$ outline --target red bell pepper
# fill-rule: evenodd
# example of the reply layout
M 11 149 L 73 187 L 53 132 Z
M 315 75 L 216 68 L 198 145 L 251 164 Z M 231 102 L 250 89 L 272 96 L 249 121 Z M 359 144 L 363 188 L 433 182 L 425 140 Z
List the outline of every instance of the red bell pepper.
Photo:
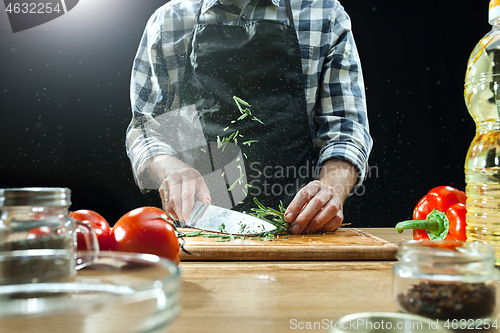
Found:
M 414 240 L 447 240 L 466 241 L 466 222 L 465 218 L 466 212 L 465 204 L 466 200 L 466 193 L 449 186 L 441 186 L 433 189 L 418 202 L 413 212 L 413 220 L 399 222 L 396 226 L 397 233 L 402 233 L 404 229 L 413 229 L 413 236 Z

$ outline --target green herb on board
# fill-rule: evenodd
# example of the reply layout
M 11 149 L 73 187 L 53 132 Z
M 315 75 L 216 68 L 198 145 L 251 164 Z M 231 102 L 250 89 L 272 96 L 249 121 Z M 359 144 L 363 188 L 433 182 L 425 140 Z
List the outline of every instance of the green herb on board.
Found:
M 249 226 L 245 224 L 241 224 L 240 227 L 239 233 L 242 234 L 246 233 L 245 232 L 250 230 L 250 227 Z
M 269 238 L 279 234 L 289 234 L 289 224 L 284 219 L 285 208 L 281 200 L 277 210 L 270 207 L 265 207 L 255 196 L 253 199 L 255 204 L 257 205 L 257 208 L 252 208 L 253 213 L 249 214 L 266 221 L 276 226 L 277 229 L 267 232 L 263 233 L 264 236 Z

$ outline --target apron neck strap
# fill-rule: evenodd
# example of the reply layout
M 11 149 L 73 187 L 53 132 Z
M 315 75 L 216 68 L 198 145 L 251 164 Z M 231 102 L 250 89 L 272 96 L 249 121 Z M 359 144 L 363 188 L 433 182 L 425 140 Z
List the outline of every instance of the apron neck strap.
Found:
M 284 0 L 287 14 L 289 22 L 289 24 L 295 31 L 293 16 L 292 14 L 290 0 Z M 203 5 L 203 0 L 201 0 L 199 6 L 197 13 L 195 22 L 195 26 L 198 25 L 199 18 L 201 14 L 201 12 Z
M 286 8 L 287 14 L 289 20 L 289 24 L 295 31 L 293 16 L 292 14 L 290 0 L 284 0 Z

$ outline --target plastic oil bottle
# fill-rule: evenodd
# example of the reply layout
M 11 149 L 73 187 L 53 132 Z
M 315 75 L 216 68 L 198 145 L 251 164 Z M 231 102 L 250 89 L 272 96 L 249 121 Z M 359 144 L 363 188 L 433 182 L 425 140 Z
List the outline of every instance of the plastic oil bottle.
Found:
M 496 253 L 497 265 L 500 265 L 500 0 L 491 0 L 489 10 L 489 22 L 492 26 L 491 31 L 484 36 L 475 47 L 469 58 L 465 80 L 465 101 L 469 112 L 476 124 L 476 133 L 467 154 L 465 165 L 466 188 L 467 200 L 466 204 L 467 210 L 467 241 L 488 242 L 496 247 Z

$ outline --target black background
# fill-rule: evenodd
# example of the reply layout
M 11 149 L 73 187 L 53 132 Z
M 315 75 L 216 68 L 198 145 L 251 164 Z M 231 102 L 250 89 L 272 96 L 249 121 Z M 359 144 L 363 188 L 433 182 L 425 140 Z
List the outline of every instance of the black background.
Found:
M 156 192 L 143 195 L 136 186 L 124 145 L 125 130 L 131 118 L 129 85 L 132 62 L 147 19 L 166 0 L 81 0 L 71 11 L 55 20 L 25 31 L 12 33 L 4 7 L 0 8 L 0 187 L 49 186 L 72 188 L 73 210 L 86 208 L 100 212 L 112 226 L 120 216 L 134 208 L 147 205 L 162 207 Z M 355 1 L 343 0 L 343 4 L 351 18 L 364 72 L 369 117 L 374 146 L 370 159 L 371 172 L 360 191 L 346 201 L 345 220 L 355 226 L 392 226 L 400 220 L 409 218 L 417 201 L 434 186 L 449 185 L 465 190 L 463 163 L 474 134 L 475 126 L 467 111 L 463 97 L 463 81 L 468 58 L 477 41 L 492 28 L 487 23 L 488 0 L 450 2 L 442 0 L 412 1 L 375 0 Z

